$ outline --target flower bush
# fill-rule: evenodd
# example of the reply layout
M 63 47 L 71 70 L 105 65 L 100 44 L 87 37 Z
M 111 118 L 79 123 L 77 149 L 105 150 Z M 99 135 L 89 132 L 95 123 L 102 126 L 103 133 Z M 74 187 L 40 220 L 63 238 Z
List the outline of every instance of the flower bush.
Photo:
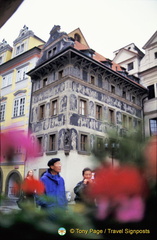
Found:
M 97 217 L 100 219 L 104 219 L 112 213 L 116 220 L 123 222 L 132 221 L 141 221 L 144 215 L 145 206 L 144 201 L 148 194 L 148 184 L 144 176 L 136 167 L 128 166 L 108 167 L 105 166 L 95 171 L 95 183 L 90 185 L 89 186 L 87 196 L 96 200 L 97 208 Z
M 8 161 L 12 161 L 14 157 L 16 157 L 18 150 L 22 153 L 25 154 L 26 158 L 30 158 L 29 157 L 33 158 L 37 156 L 39 152 L 41 147 L 38 142 L 39 141 L 33 141 L 32 143 L 31 136 L 31 132 L 26 133 L 23 131 L 17 129 L 13 129 L 11 130 L 10 130 L 0 133 L 1 146 L 0 151 L 1 162 Z
M 65 237 L 69 239 L 82 239 L 89 238 L 93 239 L 138 240 L 144 240 L 155 239 L 156 235 L 156 182 L 157 140 L 157 136 L 153 136 L 147 140 L 142 137 L 140 133 L 130 133 L 122 138 L 116 139 L 117 135 L 108 135 L 119 142 L 119 149 L 115 154 L 113 160 L 117 163 L 112 166 L 108 161 L 110 154 L 103 148 L 98 150 L 94 149 L 93 154 L 96 164 L 94 183 L 88 186 L 84 199 L 84 203 L 68 206 L 67 210 L 64 214 L 60 209 L 56 209 L 58 218 L 55 222 L 50 221 L 46 212 L 42 211 L 34 206 L 28 205 L 21 210 L 16 211 L 6 214 L 0 211 L 0 230 L 2 235 L 6 233 L 8 237 L 16 236 L 16 239 L 46 239 L 60 239 L 58 233 L 58 229 L 63 226 L 67 231 Z M 16 154 L 17 145 L 21 147 L 26 155 L 32 159 L 36 156 L 39 150 L 38 144 L 32 144 L 30 133 L 26 136 L 23 132 L 14 130 L 1 134 L 2 147 L 1 148 L 2 161 L 11 161 Z M 25 192 L 34 192 L 35 188 L 37 194 L 42 194 L 43 187 L 38 179 L 33 179 L 31 183 L 23 182 L 22 187 Z M 130 234 L 112 234 L 110 230 L 122 232 L 127 228 L 127 233 L 130 231 Z M 76 229 L 92 229 L 87 233 L 77 234 Z M 150 234 L 132 234 L 137 230 L 149 233 Z M 103 233 L 99 235 L 93 234 L 94 231 Z M 71 230 L 75 232 L 72 235 Z M 108 235 L 106 232 L 108 229 Z

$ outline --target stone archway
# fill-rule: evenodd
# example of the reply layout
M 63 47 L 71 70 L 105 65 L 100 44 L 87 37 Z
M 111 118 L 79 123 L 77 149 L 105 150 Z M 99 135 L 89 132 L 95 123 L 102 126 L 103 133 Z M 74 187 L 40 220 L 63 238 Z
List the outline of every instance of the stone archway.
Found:
M 19 172 L 17 171 L 13 171 L 11 172 L 10 172 L 7 178 L 6 183 L 6 196 L 11 199 L 14 199 L 19 198 L 20 193 L 19 192 L 18 190 L 17 192 L 17 186 L 21 186 L 20 185 L 22 181 L 22 178 Z

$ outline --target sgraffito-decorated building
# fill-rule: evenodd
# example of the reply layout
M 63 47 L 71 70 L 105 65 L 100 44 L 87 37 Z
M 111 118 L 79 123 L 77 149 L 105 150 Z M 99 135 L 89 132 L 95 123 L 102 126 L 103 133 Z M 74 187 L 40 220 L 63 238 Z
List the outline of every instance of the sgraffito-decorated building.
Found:
M 77 182 L 81 180 L 82 169 L 85 167 L 93 167 L 94 163 L 92 160 L 91 150 L 94 145 L 98 148 L 104 144 L 108 129 L 116 129 L 120 135 L 124 134 L 127 130 L 132 128 L 136 129 L 142 122 L 143 115 L 142 110 L 142 100 L 147 94 L 147 89 L 139 84 L 139 79 L 133 76 L 129 76 L 125 70 L 117 64 L 99 54 L 89 47 L 80 29 L 79 28 L 68 34 L 64 32 L 60 32 L 60 26 L 54 26 L 51 31 L 49 39 L 45 44 L 42 50 L 41 57 L 38 61 L 36 67 L 28 73 L 32 80 L 33 85 L 31 107 L 30 125 L 33 135 L 37 137 L 42 146 L 42 150 L 39 154 L 38 161 L 31 162 L 31 167 L 35 169 L 36 174 L 39 176 L 47 169 L 47 161 L 53 157 L 60 157 L 62 164 L 62 171 L 61 173 L 65 180 L 67 190 L 73 195 L 73 189 Z

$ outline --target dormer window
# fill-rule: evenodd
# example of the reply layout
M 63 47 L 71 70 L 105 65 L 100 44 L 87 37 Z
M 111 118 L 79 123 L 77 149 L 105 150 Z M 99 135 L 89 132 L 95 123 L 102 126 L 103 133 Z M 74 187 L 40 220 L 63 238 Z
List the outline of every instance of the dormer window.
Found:
M 132 62 L 128 64 L 127 67 L 128 71 L 132 70 L 133 68 L 134 70 L 133 62 Z
M 79 42 L 81 41 L 81 38 L 79 34 L 77 32 L 74 36 L 74 39 Z
M 23 52 L 24 52 L 24 43 L 22 44 L 18 46 L 17 45 L 16 51 L 16 55 L 18 55 Z
M 48 57 L 49 59 L 52 55 L 52 50 L 49 50 L 48 53 Z
M 157 59 L 157 52 L 155 52 L 154 55 L 155 59 Z
M 0 64 L 2 64 L 2 60 L 3 60 L 2 56 L 0 56 Z
M 49 58 L 56 54 L 56 52 L 57 48 L 55 46 L 54 48 L 48 51 L 47 54 L 48 59 Z
M 17 56 L 20 52 L 20 47 L 19 45 L 16 49 L 16 54 Z
M 56 49 L 57 50 L 55 46 L 53 49 L 53 55 L 57 54 L 56 53 Z

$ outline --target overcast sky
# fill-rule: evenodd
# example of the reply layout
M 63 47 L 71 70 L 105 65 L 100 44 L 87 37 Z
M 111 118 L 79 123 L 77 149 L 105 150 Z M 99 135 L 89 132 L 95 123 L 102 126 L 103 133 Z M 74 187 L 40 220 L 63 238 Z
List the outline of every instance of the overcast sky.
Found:
M 20 31 L 23 27 L 25 25 L 39 37 L 45 41 L 48 40 L 50 31 L 54 25 L 61 25 L 61 31 L 69 33 L 78 27 L 80 28 L 90 47 L 107 58 L 113 59 L 114 55 L 114 51 L 131 43 L 135 43 L 136 46 L 141 49 L 154 33 L 157 29 L 157 0 L 76 0 L 25 0 L 9 20 L 3 26 L 0 31 L 0 43 L 4 39 L 12 46 L 14 41 L 18 36 Z

